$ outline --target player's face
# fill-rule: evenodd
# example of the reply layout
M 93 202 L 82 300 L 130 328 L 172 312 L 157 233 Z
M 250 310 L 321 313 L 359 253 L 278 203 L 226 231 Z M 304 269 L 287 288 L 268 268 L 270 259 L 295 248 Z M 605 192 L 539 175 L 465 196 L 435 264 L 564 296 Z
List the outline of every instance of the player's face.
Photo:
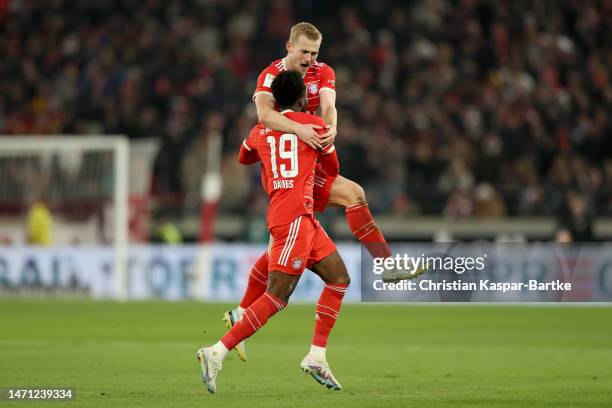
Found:
M 321 41 L 315 41 L 308 39 L 305 35 L 300 35 L 295 42 L 287 42 L 286 46 L 288 53 L 287 61 L 290 69 L 298 71 L 305 74 L 310 66 L 316 61 L 321 43 Z

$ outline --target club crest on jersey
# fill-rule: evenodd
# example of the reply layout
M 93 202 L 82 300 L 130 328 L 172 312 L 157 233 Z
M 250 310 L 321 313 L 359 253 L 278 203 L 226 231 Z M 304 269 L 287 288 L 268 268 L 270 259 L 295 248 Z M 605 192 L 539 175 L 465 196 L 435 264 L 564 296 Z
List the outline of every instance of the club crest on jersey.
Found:
M 307 86 L 309 93 L 314 94 L 316 94 L 318 90 L 318 84 L 316 83 L 311 83 L 307 85 Z
M 303 259 L 300 257 L 296 257 L 291 259 L 291 264 L 293 268 L 294 269 L 298 270 L 302 267 L 303 263 Z

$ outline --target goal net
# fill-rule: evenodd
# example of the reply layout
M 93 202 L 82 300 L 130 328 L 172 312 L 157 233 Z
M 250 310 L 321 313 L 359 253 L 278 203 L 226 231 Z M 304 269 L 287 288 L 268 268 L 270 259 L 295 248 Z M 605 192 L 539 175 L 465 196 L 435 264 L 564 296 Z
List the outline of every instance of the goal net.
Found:
M 125 137 L 117 136 L 0 136 L 0 222 L 0 245 L 6 248 L 28 245 L 78 246 L 111 245 L 114 253 L 113 263 L 116 295 L 120 299 L 126 299 L 126 265 L 128 241 L 128 172 L 129 143 Z

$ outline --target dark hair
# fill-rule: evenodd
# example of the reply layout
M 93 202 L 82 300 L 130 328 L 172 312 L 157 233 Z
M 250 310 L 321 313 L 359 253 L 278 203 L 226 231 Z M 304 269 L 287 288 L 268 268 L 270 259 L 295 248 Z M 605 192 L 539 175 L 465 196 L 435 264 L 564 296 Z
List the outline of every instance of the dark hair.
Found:
M 280 73 L 273 81 L 271 85 L 272 94 L 280 108 L 285 108 L 293 106 L 305 93 L 305 84 L 301 73 L 292 70 L 288 70 Z

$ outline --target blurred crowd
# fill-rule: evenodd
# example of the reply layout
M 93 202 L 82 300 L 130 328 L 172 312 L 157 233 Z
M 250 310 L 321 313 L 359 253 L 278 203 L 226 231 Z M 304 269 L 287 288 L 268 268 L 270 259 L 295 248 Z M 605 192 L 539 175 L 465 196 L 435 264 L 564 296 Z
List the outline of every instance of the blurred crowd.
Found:
M 443 214 L 450 217 L 566 214 L 575 196 L 584 201 L 584 213 L 612 215 L 612 0 L 532 0 L 315 1 L 167 0 L 67 1 L 8 0 L 0 2 L 0 134 L 126 134 L 131 138 L 158 137 L 162 144 L 154 162 L 152 192 L 157 196 L 172 195 L 184 206 L 197 203 L 208 138 L 215 133 L 223 134 L 223 212 L 261 211 L 264 204 L 257 170 L 238 165 L 235 158 L 238 147 L 256 120 L 252 95 L 258 73 L 273 60 L 285 56 L 284 44 L 292 24 L 304 20 L 314 23 L 324 35 L 319 59 L 335 68 L 337 79 L 338 134 L 336 142 L 341 162 L 341 174 L 362 184 L 375 211 L 392 214 Z

